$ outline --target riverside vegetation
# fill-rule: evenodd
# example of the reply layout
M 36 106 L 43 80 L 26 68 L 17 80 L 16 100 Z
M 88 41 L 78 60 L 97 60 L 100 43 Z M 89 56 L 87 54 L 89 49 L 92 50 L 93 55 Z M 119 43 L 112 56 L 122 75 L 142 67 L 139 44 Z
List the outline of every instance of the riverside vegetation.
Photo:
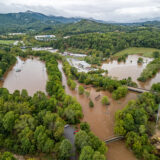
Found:
M 139 80 L 143 82 L 144 82 L 151 78 L 155 75 L 156 75 L 159 70 L 160 72 L 160 58 L 157 58 L 155 59 L 147 65 L 147 66 L 143 71 L 138 79 Z
M 150 139 L 150 135 L 151 137 L 154 133 L 154 130 L 156 118 L 156 116 L 158 108 L 158 103 L 160 102 L 159 95 L 159 94 L 154 95 L 151 93 L 147 93 L 147 92 L 137 96 L 139 97 L 135 100 L 130 101 L 126 107 L 121 111 L 116 112 L 116 119 L 115 132 L 117 135 L 124 136 L 126 141 L 127 146 L 132 149 L 135 154 L 139 159 L 150 160 L 158 160 L 160 155 L 158 151 L 153 144 Z M 103 84 L 103 82 L 107 79 L 103 78 L 101 82 L 100 79 L 96 81 L 98 85 L 96 85 L 94 77 L 98 78 L 98 75 L 92 75 L 92 82 L 87 79 L 89 75 L 89 74 L 82 73 L 78 73 L 75 68 L 70 67 L 69 63 L 68 62 L 64 60 L 63 62 L 64 66 L 64 70 L 66 74 L 73 78 L 78 78 L 79 82 L 87 84 L 92 84 L 97 87 L 99 87 L 99 83 Z M 119 85 L 115 91 L 113 91 L 113 97 L 114 99 L 118 99 L 125 96 L 126 95 L 128 91 L 126 87 L 122 86 L 121 81 L 116 81 Z M 152 86 L 152 90 L 155 91 L 159 92 L 160 88 L 160 87 L 159 83 Z M 107 99 L 103 97 L 103 102 L 101 103 L 105 104 L 108 103 Z
M 61 81 L 61 73 L 58 68 L 58 64 L 56 60 L 60 58 L 59 56 L 52 54 L 48 52 L 29 52 L 23 54 L 27 55 L 38 56 L 41 60 L 45 61 L 48 75 L 49 78 L 47 84 L 46 89 L 48 93 L 49 97 L 44 94 L 45 93 L 39 92 L 35 93 L 33 97 L 29 96 L 25 89 L 21 91 L 16 90 L 13 94 L 10 94 L 7 89 L 3 88 L 0 89 L 0 129 L 0 147 L 5 150 L 24 155 L 28 154 L 31 155 L 36 155 L 40 153 L 48 154 L 55 159 L 67 159 L 70 157 L 71 145 L 69 141 L 64 138 L 63 134 L 64 130 L 64 126 L 66 123 L 73 124 L 78 124 L 83 116 L 81 105 L 75 99 L 68 95 L 66 95 L 63 87 Z M 92 154 L 93 152 L 93 157 L 102 157 L 102 160 L 106 158 L 104 156 L 106 153 L 107 149 L 104 143 L 97 137 L 91 132 L 86 132 L 82 129 L 76 136 L 76 144 L 77 150 L 82 158 L 84 147 L 86 146 L 90 148 Z M 86 138 L 86 143 L 81 143 L 82 141 L 78 139 L 83 139 L 84 133 Z M 8 152 L 1 156 L 7 156 L 12 157 Z
M 158 107 L 158 104 L 160 101 L 158 93 L 155 97 L 152 93 L 142 93 L 144 94 L 139 95 L 137 99 L 138 100 L 133 100 L 129 102 L 127 106 L 121 111 L 116 112 L 116 119 L 115 132 L 117 135 L 121 135 L 125 137 L 126 145 L 133 150 L 133 151 L 138 158 L 146 160 L 158 160 L 160 156 L 159 152 L 158 151 L 152 143 L 149 137 L 153 135 L 154 133 L 154 129 Z M 157 85 L 159 86 L 159 84 L 153 86 L 153 91 Z
M 63 67 L 64 71 L 68 78 L 68 80 L 72 79 L 77 79 L 80 83 L 83 83 L 87 85 L 92 85 L 96 87 L 98 87 L 104 90 L 107 90 L 113 93 L 113 95 L 112 93 L 114 99 L 119 99 L 123 97 L 125 97 L 128 92 L 128 88 L 123 85 L 136 86 L 136 85 L 130 78 L 122 80 L 116 80 L 112 79 L 109 77 L 104 77 L 100 74 L 95 73 L 97 72 L 86 73 L 82 72 L 78 72 L 76 68 L 70 66 L 70 64 L 66 61 L 68 60 L 63 59 Z M 72 84 L 73 83 L 75 82 L 72 80 Z

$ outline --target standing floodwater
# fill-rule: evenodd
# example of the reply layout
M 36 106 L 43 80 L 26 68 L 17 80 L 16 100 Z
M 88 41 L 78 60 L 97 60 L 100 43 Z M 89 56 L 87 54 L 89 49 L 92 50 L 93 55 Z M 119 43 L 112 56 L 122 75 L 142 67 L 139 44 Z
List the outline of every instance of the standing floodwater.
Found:
M 84 95 L 79 95 L 77 89 L 74 91 L 69 88 L 67 84 L 67 79 L 63 71 L 63 66 L 61 62 L 60 61 L 58 67 L 62 74 L 62 82 L 65 87 L 65 90 L 67 94 L 73 96 L 71 97 L 75 97 L 82 107 L 84 116 L 82 120 L 83 121 L 88 122 L 94 134 L 100 138 L 102 140 L 108 139 L 110 137 L 114 136 L 115 113 L 117 110 L 121 110 L 127 105 L 130 100 L 136 99 L 137 95 L 137 93 L 129 92 L 126 97 L 118 101 L 113 100 L 111 95 L 108 91 L 104 91 L 96 92 L 96 89 L 92 87 L 86 89 L 90 92 L 90 97 L 94 103 L 94 107 L 92 108 L 89 107 L 89 98 L 88 98 Z M 108 144 L 109 150 L 107 154 L 107 159 L 112 160 L 136 160 L 136 158 L 133 154 L 133 153 L 128 150 L 123 141 L 117 141 L 117 142 L 109 144 L 109 146 Z M 110 103 L 110 105 L 106 107 L 101 104 L 101 100 L 97 100 L 94 98 L 98 96 L 99 94 L 101 98 L 104 96 L 108 96 Z M 77 81 L 77 86 L 80 85 Z
M 15 90 L 20 90 L 25 89 L 29 92 L 27 93 L 32 96 L 35 92 L 40 91 L 44 92 L 46 93 L 45 89 L 46 87 L 46 83 L 48 78 L 47 76 L 45 64 L 44 62 L 40 61 L 36 58 L 29 59 L 23 60 L 18 57 L 17 58 L 17 62 L 10 72 L 8 72 L 4 78 L 4 82 L 2 85 L 2 87 L 7 88 L 12 94 L 14 91 Z
M 147 64 L 149 64 L 153 59 L 154 58 L 150 58 L 142 57 L 143 58 L 143 62 L 142 64 L 138 64 L 137 62 L 139 57 L 140 57 L 142 56 L 134 55 L 130 55 L 126 58 L 126 62 L 117 62 L 117 60 L 110 61 L 106 63 L 103 63 L 102 68 L 102 69 L 107 70 L 108 70 L 108 75 L 112 77 L 116 77 L 116 78 L 121 80 L 122 79 L 126 78 L 131 77 L 133 81 L 137 83 L 139 87 L 143 88 L 150 89 L 153 83 L 155 83 L 160 82 L 160 72 L 158 73 L 153 77 L 147 81 L 148 82 L 143 83 L 139 81 L 137 81 L 137 79 L 145 68 L 146 68 Z

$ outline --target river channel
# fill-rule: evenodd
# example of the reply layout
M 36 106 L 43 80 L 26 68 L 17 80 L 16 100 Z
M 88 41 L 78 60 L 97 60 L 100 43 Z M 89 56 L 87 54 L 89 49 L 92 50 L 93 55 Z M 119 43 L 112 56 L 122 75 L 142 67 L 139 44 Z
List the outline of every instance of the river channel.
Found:
M 94 107 L 92 108 L 89 107 L 89 99 L 84 95 L 79 95 L 77 89 L 79 84 L 77 81 L 77 87 L 75 91 L 73 91 L 69 88 L 67 84 L 67 80 L 62 68 L 63 68 L 62 64 L 63 63 L 59 62 L 59 70 L 61 71 L 62 75 L 62 82 L 65 87 L 65 89 L 66 93 L 76 98 L 81 105 L 83 109 L 83 112 L 84 116 L 82 120 L 88 122 L 90 125 L 91 129 L 94 133 L 97 136 L 102 140 L 104 140 L 114 136 L 114 132 L 115 112 L 124 108 L 129 101 L 133 99 L 136 99 L 137 95 L 136 93 L 131 92 L 130 91 L 126 97 L 118 101 L 113 100 L 110 93 L 106 91 L 104 91 L 96 92 L 96 89 L 92 87 L 87 89 L 90 93 L 90 97 L 94 103 Z M 109 149 L 108 153 L 107 154 L 107 159 L 110 160 L 136 160 L 136 159 L 132 152 L 127 149 L 124 142 L 122 141 L 117 141 L 119 142 L 115 142 L 108 145 Z M 104 97 L 102 96 L 107 96 L 109 97 L 110 105 L 106 107 L 101 104 L 101 97 Z M 95 101 L 95 97 L 99 95 L 100 95 L 100 99 Z

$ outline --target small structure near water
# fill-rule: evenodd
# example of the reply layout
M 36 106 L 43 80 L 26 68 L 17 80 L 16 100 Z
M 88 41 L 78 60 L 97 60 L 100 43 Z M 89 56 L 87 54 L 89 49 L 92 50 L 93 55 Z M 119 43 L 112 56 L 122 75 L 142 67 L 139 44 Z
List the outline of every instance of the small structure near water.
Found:
M 16 69 L 16 72 L 21 72 L 21 69 Z
M 84 61 L 81 61 L 77 59 L 71 58 L 67 58 L 67 59 L 71 66 L 75 67 L 76 69 L 77 67 L 78 72 L 85 72 L 86 73 L 90 71 L 94 71 L 98 69 L 96 69 L 91 67 L 91 65 Z

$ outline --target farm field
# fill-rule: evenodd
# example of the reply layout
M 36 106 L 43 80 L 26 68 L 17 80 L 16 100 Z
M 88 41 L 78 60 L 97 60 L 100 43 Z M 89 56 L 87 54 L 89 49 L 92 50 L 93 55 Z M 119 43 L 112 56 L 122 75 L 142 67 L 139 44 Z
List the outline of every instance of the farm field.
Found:
M 160 53 L 160 49 L 150 48 L 136 47 L 132 47 L 128 48 L 116 53 L 117 54 L 113 55 L 114 58 L 125 55 L 126 54 L 131 55 L 136 54 L 146 57 L 152 58 L 153 56 L 153 52 L 155 51 L 159 51 Z

